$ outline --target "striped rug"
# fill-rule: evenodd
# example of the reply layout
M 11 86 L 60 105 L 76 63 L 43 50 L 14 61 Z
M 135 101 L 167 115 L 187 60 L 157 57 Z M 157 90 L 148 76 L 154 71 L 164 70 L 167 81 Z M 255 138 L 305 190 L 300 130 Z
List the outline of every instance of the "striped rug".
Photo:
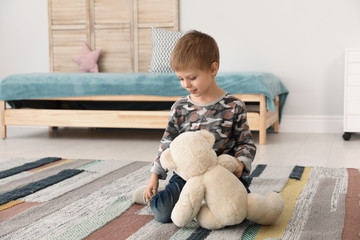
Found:
M 141 162 L 106 160 L 66 159 L 49 157 L 41 159 L 18 159 L 0 164 L 0 239 L 151 239 L 204 239 L 208 240 L 231 239 L 330 239 L 359 240 L 360 224 L 360 176 L 359 169 L 291 166 L 256 165 L 247 180 L 252 192 L 264 193 L 268 191 L 280 192 L 285 201 L 285 209 L 279 221 L 274 226 L 261 226 L 246 220 L 241 224 L 218 230 L 210 231 L 202 228 L 194 221 L 181 229 L 172 224 L 162 224 L 155 221 L 148 207 L 134 204 L 132 194 L 135 189 L 146 184 L 149 178 L 150 162 Z

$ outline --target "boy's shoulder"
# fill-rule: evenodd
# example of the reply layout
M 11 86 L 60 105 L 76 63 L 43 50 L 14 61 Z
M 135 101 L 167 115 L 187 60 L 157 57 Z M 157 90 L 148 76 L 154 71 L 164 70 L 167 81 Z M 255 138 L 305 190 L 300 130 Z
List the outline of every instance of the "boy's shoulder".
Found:
M 238 106 L 240 107 L 244 107 L 245 105 L 243 101 L 237 97 L 230 93 L 227 93 L 222 100 L 226 104 L 233 103 Z
M 188 96 L 184 96 L 175 101 L 172 107 L 172 108 L 184 105 L 185 104 L 189 103 L 188 98 Z

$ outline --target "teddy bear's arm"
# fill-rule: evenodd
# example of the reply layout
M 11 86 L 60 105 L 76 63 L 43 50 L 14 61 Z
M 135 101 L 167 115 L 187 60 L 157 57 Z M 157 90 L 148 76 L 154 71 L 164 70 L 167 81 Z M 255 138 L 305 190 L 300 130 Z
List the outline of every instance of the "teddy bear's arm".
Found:
M 233 156 L 227 154 L 223 154 L 219 156 L 218 157 L 218 161 L 219 165 L 223 166 L 224 167 L 230 171 L 230 172 L 234 172 L 237 168 L 239 164 L 237 162 Z
M 186 183 L 184 187 L 181 192 L 179 199 L 174 208 L 172 212 L 171 218 L 175 225 L 179 227 L 183 227 L 192 220 L 194 219 L 199 211 L 202 202 L 204 198 L 205 190 L 202 179 L 204 177 L 191 177 Z

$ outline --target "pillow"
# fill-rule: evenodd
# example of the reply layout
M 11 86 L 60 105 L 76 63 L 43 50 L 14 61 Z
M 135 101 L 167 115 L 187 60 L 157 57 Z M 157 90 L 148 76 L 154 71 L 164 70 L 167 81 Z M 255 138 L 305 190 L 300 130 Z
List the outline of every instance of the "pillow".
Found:
M 149 71 L 151 73 L 169 73 L 174 72 L 170 65 L 170 59 L 172 51 L 178 39 L 182 37 L 185 33 L 180 32 L 165 30 L 152 27 L 152 56 Z
M 93 51 L 92 52 L 86 43 L 84 43 L 83 46 L 82 52 L 80 55 L 72 57 L 73 61 L 74 61 L 78 63 L 80 67 L 80 72 L 91 72 L 95 73 L 99 72 L 97 62 L 100 56 L 101 50 L 101 49 Z

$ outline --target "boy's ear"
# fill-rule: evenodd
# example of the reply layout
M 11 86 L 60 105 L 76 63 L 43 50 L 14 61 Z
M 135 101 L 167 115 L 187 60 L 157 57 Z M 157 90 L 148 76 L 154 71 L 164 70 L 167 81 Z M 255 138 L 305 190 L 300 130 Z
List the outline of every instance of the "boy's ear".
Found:
M 216 76 L 219 69 L 219 63 L 217 62 L 213 62 L 211 65 L 211 72 L 212 76 Z

